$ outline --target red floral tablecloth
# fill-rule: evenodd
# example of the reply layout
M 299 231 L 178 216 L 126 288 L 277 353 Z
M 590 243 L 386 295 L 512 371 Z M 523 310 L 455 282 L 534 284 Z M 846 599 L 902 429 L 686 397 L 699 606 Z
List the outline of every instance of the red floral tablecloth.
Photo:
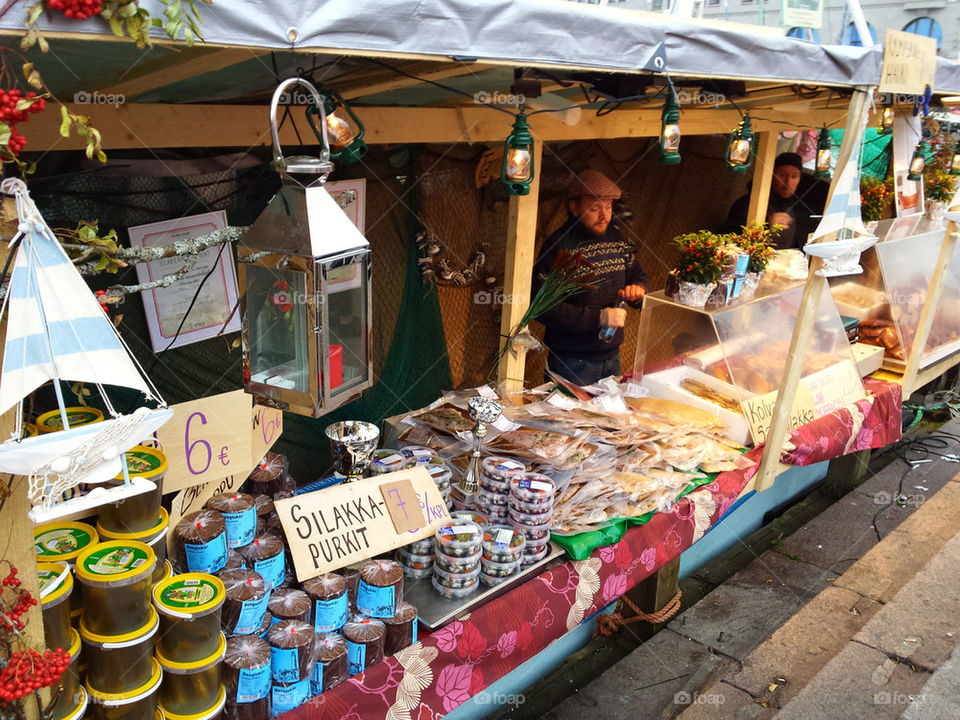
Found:
M 758 467 L 754 465 L 744 470 L 724 473 L 678 502 L 670 511 L 656 514 L 647 524 L 630 528 L 619 542 L 595 551 L 587 560 L 562 562 L 483 606 L 432 633 L 422 635 L 417 643 L 284 715 L 285 720 L 434 720 L 455 708 L 538 653 L 690 547 L 733 505 Z M 901 438 L 901 400 L 899 384 L 865 380 L 871 397 L 795 430 L 789 438 L 796 448 L 783 456 L 785 461 L 802 466 L 863 449 L 881 447 Z M 762 449 L 756 447 L 745 456 L 759 462 Z
M 734 502 L 756 470 L 756 465 L 745 470 L 723 473 L 676 504 L 670 512 L 657 513 L 649 523 L 631 528 L 619 543 L 600 549 L 584 561 L 565 561 L 431 634 L 422 634 L 417 643 L 282 716 L 287 719 L 426 720 L 441 717 L 541 651 L 681 553 L 700 537 Z
M 785 463 L 795 465 L 808 465 L 862 450 L 879 448 L 900 440 L 902 436 L 902 389 L 899 383 L 866 378 L 863 385 L 869 394 L 867 398 L 800 427 L 790 433 L 788 440 L 793 449 L 784 452 L 781 459 Z

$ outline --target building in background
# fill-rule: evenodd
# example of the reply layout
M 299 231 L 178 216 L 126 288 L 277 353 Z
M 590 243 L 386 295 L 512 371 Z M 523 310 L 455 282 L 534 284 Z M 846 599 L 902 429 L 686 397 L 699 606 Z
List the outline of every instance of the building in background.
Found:
M 887 0 L 862 0 L 862 8 L 874 39 L 882 43 L 886 29 L 903 30 L 936 39 L 939 55 L 952 59 L 960 59 L 960 0 L 905 0 L 898 2 Z M 781 0 L 692 0 L 693 16 L 769 26 L 781 26 Z M 785 28 L 786 33 L 795 37 L 825 44 L 861 45 L 861 41 L 848 13 L 845 0 L 824 0 L 823 26 L 819 29 Z M 662 12 L 677 0 L 578 0 L 584 2 L 616 8 Z

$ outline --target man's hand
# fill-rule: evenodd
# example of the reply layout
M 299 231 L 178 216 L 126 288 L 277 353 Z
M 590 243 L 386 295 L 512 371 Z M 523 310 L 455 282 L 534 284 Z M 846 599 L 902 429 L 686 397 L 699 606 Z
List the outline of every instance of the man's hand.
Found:
M 646 290 L 642 285 L 636 284 L 628 285 L 623 289 L 618 291 L 618 294 L 628 302 L 635 302 L 639 301 L 644 297 Z
M 793 225 L 793 218 L 787 213 L 781 212 L 771 213 L 769 220 L 769 225 L 781 225 L 787 228 Z
M 617 307 L 606 307 L 601 310 L 601 319 L 600 317 L 601 326 L 619 328 L 624 327 L 626 319 L 626 309 Z

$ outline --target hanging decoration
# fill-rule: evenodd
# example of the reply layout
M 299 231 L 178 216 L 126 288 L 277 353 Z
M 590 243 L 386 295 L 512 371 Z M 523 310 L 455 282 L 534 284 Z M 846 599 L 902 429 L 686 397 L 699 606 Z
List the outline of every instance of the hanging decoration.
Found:
M 731 134 L 725 155 L 726 163 L 734 172 L 743 173 L 752 165 L 754 157 L 753 146 L 754 135 L 752 131 L 749 112 L 741 120 L 738 126 Z
M 526 114 L 521 112 L 516 117 L 510 134 L 504 142 L 504 154 L 501 169 L 501 179 L 510 194 L 520 196 L 529 194 L 530 184 L 534 178 L 533 147 L 533 138 L 530 132 Z
M 670 165 L 680 163 L 681 159 L 679 152 L 681 133 L 679 125 L 679 110 L 672 84 L 669 85 L 667 97 L 662 110 L 661 121 L 660 146 L 661 151 L 660 163 Z
M 482 284 L 489 287 L 495 285 L 498 279 L 496 273 L 487 268 L 487 245 L 481 242 L 471 254 L 464 266 L 458 267 L 454 266 L 449 259 L 444 244 L 427 230 L 423 229 L 417 234 L 415 241 L 419 252 L 418 266 L 425 282 L 435 282 L 439 285 L 456 286 L 468 286 Z

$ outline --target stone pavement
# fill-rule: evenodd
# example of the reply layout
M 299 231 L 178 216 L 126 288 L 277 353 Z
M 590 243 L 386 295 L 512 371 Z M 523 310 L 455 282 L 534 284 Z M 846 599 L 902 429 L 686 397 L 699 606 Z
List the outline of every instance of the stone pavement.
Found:
M 543 720 L 581 720 L 586 712 L 597 718 L 719 719 L 900 718 L 907 720 L 960 717 L 960 615 L 955 611 L 960 604 L 960 480 L 958 464 L 939 459 L 910 467 L 897 459 L 786 538 L 758 555 L 748 566 L 721 583 L 651 639 L 542 716 Z M 690 580 L 711 587 L 717 580 L 707 567 Z M 950 422 L 937 432 L 960 434 L 960 423 Z M 907 500 L 887 507 L 899 491 Z M 960 443 L 944 451 L 960 454 Z M 883 539 L 878 542 L 874 522 Z

